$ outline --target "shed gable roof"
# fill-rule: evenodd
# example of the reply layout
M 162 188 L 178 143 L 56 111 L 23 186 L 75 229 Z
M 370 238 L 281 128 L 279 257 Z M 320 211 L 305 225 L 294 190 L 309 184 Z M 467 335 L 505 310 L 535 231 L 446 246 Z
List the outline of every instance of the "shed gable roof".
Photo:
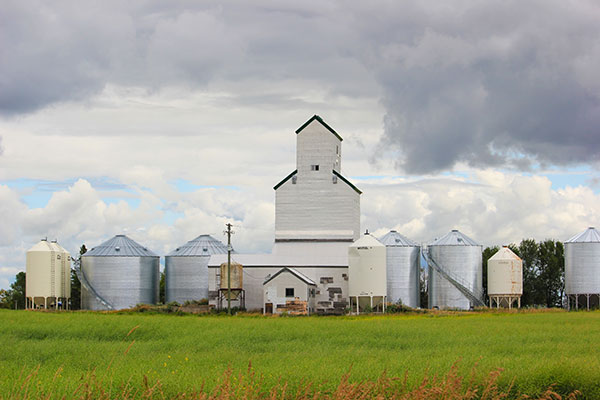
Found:
M 284 272 L 288 272 L 290 273 L 307 284 L 312 286 L 316 286 L 315 282 L 298 271 L 292 268 L 284 267 L 274 274 L 266 279 L 263 284 L 264 285 L 271 281 L 282 273 Z
M 315 114 L 299 128 L 295 131 L 296 134 L 300 133 L 303 129 L 307 127 L 310 123 L 316 120 L 320 123 L 328 130 L 333 134 L 341 141 L 343 141 L 342 137 L 332 128 L 326 123 L 324 121 L 321 117 Z

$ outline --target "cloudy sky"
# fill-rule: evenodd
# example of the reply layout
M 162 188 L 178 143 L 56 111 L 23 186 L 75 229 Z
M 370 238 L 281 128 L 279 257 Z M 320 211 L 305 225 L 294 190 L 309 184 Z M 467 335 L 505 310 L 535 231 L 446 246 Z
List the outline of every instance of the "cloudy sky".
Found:
M 269 252 L 273 242 L 274 185 L 295 168 L 295 130 L 314 114 L 319 114 L 344 137 L 342 170 L 362 191 L 362 227 L 381 235 L 394 228 L 418 242 L 428 242 L 455 227 L 485 245 L 513 243 L 527 237 L 565 240 L 591 225 L 600 225 L 600 5 L 595 1 L 373 1 L 233 2 L 5 1 L 0 7 L 0 288 L 7 288 L 17 271 L 24 270 L 26 250 L 42 238 L 56 239 L 74 254 L 83 242 L 90 248 L 119 233 L 125 233 L 161 255 L 204 232 L 223 240 L 224 223 L 235 224 L 234 247 L 241 252 Z

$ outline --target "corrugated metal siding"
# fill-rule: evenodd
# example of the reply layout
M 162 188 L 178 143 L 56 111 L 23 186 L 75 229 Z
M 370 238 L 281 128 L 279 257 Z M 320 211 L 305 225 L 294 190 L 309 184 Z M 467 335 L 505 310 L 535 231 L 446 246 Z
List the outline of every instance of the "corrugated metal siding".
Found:
M 182 257 L 167 256 L 165 259 L 165 300 L 167 303 L 175 301 L 181 304 L 187 301 L 198 300 L 208 297 L 208 262 L 211 256 L 188 256 Z
M 449 271 L 454 275 L 459 277 L 469 285 L 469 289 L 482 292 L 482 250 L 481 246 L 450 245 L 431 245 L 429 249 L 432 258 L 443 268 Z M 429 307 L 450 308 L 454 308 L 468 310 L 471 306 L 470 300 L 463 295 L 453 284 L 449 282 L 432 268 L 429 268 Z
M 402 302 L 402 304 L 415 308 L 420 306 L 419 276 L 420 274 L 420 248 L 409 246 L 386 246 L 387 258 L 387 291 L 388 301 L 394 303 Z
M 82 272 L 92 287 L 109 303 L 116 309 L 130 308 L 140 303 L 149 304 L 154 304 L 158 302 L 159 282 L 159 257 L 89 257 L 82 257 L 81 266 Z M 95 300 L 95 298 L 82 287 L 82 308 L 96 310 L 105 308 Z
M 387 293 L 388 301 L 394 303 L 402 302 L 402 304 L 415 308 L 420 306 L 420 246 L 415 242 L 393 230 L 381 237 L 380 241 L 386 246 L 387 256 Z
M 565 245 L 565 290 L 566 294 L 593 294 L 600 293 L 600 243 L 594 242 L 567 242 Z

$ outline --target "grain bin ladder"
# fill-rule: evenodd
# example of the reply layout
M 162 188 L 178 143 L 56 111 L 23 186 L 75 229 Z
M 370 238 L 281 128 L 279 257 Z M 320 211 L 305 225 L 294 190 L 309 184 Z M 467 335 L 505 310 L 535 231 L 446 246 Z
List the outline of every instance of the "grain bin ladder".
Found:
M 422 253 L 428 265 L 441 275 L 471 301 L 473 306 L 485 306 L 483 299 L 483 293 L 478 291 L 469 289 L 468 283 L 445 268 L 435 261 L 431 256 L 428 247 L 426 250 L 424 247 Z
M 114 307 L 100 296 L 93 287 L 88 281 L 80 267 L 80 260 L 74 260 L 74 266 L 76 274 L 81 283 L 82 287 L 83 287 L 96 298 L 96 300 L 109 310 L 114 310 Z

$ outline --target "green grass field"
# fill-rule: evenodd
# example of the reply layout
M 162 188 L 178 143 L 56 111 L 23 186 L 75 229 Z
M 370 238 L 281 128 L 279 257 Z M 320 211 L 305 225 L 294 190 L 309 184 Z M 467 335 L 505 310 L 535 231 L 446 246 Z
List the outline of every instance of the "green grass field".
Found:
M 600 312 L 550 312 L 433 314 L 392 316 L 274 318 L 258 316 L 192 316 L 125 314 L 103 314 L 87 312 L 52 313 L 0 310 L 0 397 L 9 397 L 25 385 L 26 377 L 39 366 L 37 373 L 29 379 L 28 393 L 50 393 L 54 396 L 71 396 L 92 369 L 105 387 L 116 391 L 128 382 L 132 388 L 141 386 L 145 375 L 150 383 L 160 380 L 165 395 L 213 386 L 229 367 L 235 372 L 246 371 L 250 362 L 255 373 L 262 377 L 265 388 L 286 380 L 291 387 L 310 382 L 324 390 L 333 389 L 348 370 L 350 381 L 375 380 L 386 370 L 388 376 L 408 376 L 408 385 L 417 385 L 426 373 L 445 375 L 458 360 L 458 373 L 468 376 L 477 363 L 477 377 L 483 379 L 491 370 L 504 369 L 498 383 L 506 388 L 514 378 L 513 393 L 538 394 L 552 384 L 560 394 L 580 390 L 585 398 L 600 398 Z

